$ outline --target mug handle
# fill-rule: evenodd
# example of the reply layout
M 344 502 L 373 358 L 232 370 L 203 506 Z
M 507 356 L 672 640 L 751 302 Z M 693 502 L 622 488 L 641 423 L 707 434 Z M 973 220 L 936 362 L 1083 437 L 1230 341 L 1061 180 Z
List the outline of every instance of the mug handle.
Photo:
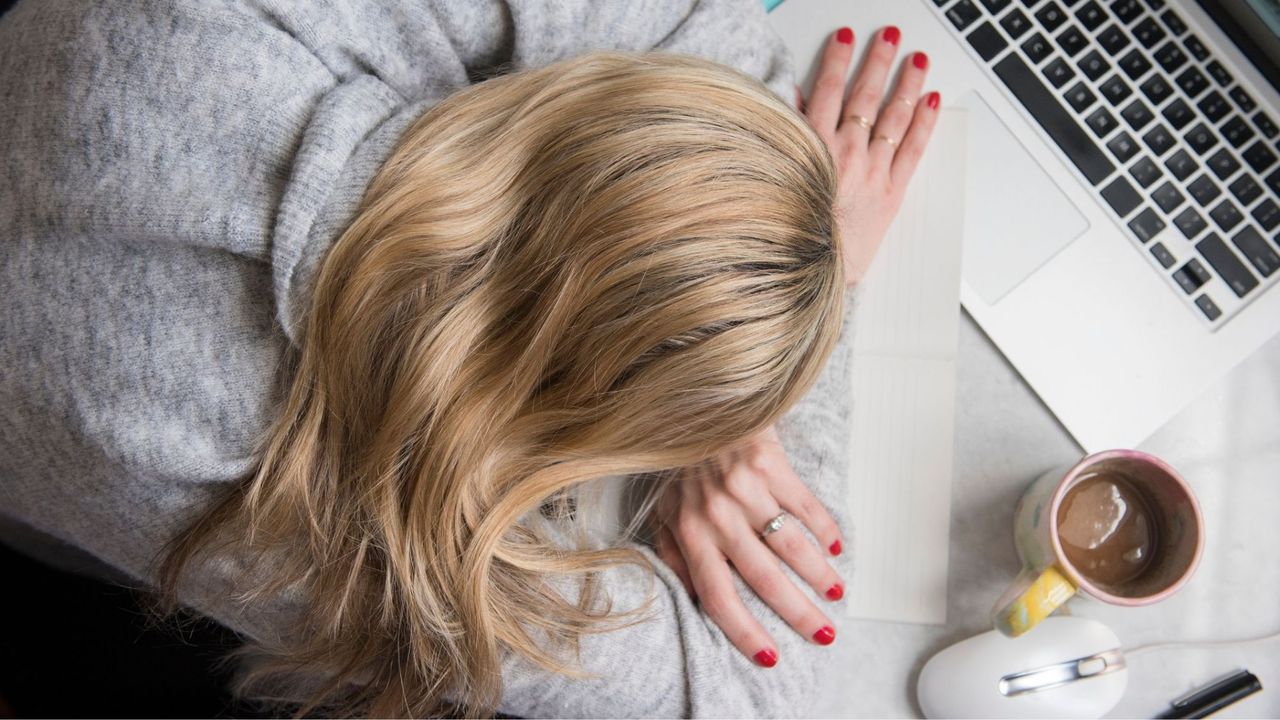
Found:
M 993 623 L 1000 632 L 1009 637 L 1017 637 L 1028 631 L 1073 596 L 1078 588 L 1054 566 L 1041 570 L 1026 567 L 997 603 L 993 612 Z

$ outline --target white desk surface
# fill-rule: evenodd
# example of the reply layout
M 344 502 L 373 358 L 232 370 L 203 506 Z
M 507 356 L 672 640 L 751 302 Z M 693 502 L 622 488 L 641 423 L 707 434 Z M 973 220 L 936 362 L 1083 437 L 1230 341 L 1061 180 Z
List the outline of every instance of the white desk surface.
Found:
M 1012 541 L 1012 513 L 1020 493 L 1040 472 L 1083 455 L 1079 448 L 967 314 L 962 319 L 959 346 L 949 588 L 946 626 L 927 626 L 842 619 L 833 652 L 848 670 L 837 687 L 825 688 L 816 713 L 822 717 L 920 717 L 914 687 L 923 662 L 948 645 L 988 629 L 989 608 L 1020 568 Z M 1269 342 L 1139 448 L 1164 458 L 1185 475 L 1199 497 L 1206 522 L 1206 547 L 1197 573 L 1174 597 L 1153 606 L 1125 609 L 1077 598 L 1068 603 L 1069 612 L 1107 622 L 1127 647 L 1163 641 L 1251 637 L 1280 631 L 1280 336 Z M 1167 708 L 1169 700 L 1243 666 L 1259 677 L 1265 689 L 1214 717 L 1280 717 L 1280 640 L 1234 648 L 1157 650 L 1132 658 L 1127 693 L 1109 717 L 1151 717 Z

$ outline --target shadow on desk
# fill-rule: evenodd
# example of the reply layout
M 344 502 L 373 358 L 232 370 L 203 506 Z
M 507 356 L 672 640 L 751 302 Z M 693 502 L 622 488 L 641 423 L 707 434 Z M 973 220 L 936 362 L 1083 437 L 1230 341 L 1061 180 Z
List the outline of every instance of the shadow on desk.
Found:
M 226 689 L 232 670 L 217 666 L 217 661 L 238 644 L 235 633 L 209 621 L 184 625 L 181 635 L 175 627 L 151 624 L 141 598 L 133 591 L 50 568 L 0 545 L 0 577 L 3 581 L 6 610 L 0 626 L 0 715 L 23 717 L 264 717 L 252 705 L 235 701 Z

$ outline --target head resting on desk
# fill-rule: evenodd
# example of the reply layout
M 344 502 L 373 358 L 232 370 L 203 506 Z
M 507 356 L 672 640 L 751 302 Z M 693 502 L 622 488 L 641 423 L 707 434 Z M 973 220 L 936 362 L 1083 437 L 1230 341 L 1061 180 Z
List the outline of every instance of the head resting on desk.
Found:
M 554 670 L 565 666 L 551 647 L 619 621 L 590 591 L 593 571 L 644 557 L 630 550 L 554 550 L 537 512 L 586 480 L 690 465 L 777 420 L 815 381 L 840 331 L 844 282 L 835 221 L 836 173 L 827 148 L 802 117 L 759 81 L 708 60 L 671 54 L 595 53 L 467 87 L 434 106 L 411 127 L 369 186 L 356 217 L 326 256 L 318 274 L 300 359 L 279 421 L 264 440 L 260 465 L 240 490 L 181 539 L 165 568 L 172 588 L 193 556 L 224 536 L 242 551 L 273 553 L 272 581 L 251 588 L 259 594 L 300 582 L 309 632 L 287 639 L 259 669 L 259 676 L 300 667 L 332 679 L 311 691 L 315 700 L 380 716 L 429 713 L 446 696 L 475 709 L 492 707 L 500 695 L 499 658 L 510 650 Z M 575 581 L 567 598 L 547 581 L 557 576 Z

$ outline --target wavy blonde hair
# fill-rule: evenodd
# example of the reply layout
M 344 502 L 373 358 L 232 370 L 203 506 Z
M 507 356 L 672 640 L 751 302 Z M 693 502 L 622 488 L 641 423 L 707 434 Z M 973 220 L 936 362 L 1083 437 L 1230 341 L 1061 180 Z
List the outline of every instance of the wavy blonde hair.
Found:
M 320 677 L 301 713 L 323 708 L 379 716 L 431 714 L 452 700 L 474 713 L 495 708 L 501 697 L 500 660 L 511 651 L 553 671 L 571 671 L 553 647 L 614 626 L 590 579 L 603 567 L 645 560 L 633 550 L 561 548 L 529 521 L 548 500 L 602 476 L 651 473 L 695 463 L 775 421 L 814 383 L 839 333 L 844 284 L 834 212 L 836 174 L 826 146 L 800 116 L 763 84 L 730 68 L 688 55 L 599 52 L 470 85 L 432 108 L 409 129 L 369 186 L 354 220 L 328 253 L 319 271 L 292 388 L 265 440 L 257 469 L 221 504 L 176 539 L 162 566 L 163 587 L 176 599 L 182 575 L 215 546 L 258 560 L 271 556 L 270 580 L 255 586 L 255 598 L 295 587 L 306 600 L 303 615 L 249 678 Z M 582 580 L 577 597 L 566 597 L 548 581 L 556 576 Z

